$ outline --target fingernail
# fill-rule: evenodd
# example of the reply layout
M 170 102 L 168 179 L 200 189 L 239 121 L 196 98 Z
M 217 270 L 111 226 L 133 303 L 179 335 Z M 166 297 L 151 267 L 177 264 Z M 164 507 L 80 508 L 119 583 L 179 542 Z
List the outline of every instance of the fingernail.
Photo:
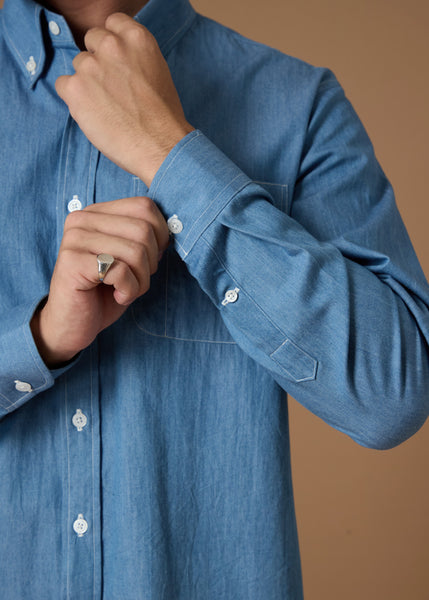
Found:
M 116 290 L 115 293 L 115 299 L 117 303 L 123 306 L 127 306 L 132 303 L 128 300 L 128 296 L 118 290 Z

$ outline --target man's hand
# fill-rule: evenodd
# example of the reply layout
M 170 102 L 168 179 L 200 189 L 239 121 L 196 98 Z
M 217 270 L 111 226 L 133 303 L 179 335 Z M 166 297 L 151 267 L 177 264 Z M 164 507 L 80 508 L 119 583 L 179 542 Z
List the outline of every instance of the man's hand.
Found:
M 114 322 L 123 314 L 130 303 L 149 289 L 150 277 L 157 269 L 160 255 L 168 245 L 169 233 L 165 220 L 153 201 L 144 197 L 137 197 L 96 204 L 70 214 L 66 220 L 63 237 L 52 279 L 48 299 L 42 310 L 36 313 L 31 324 L 33 335 L 41 355 L 48 366 L 52 367 L 68 361 L 93 341 L 99 332 Z M 98 277 L 97 256 L 100 252 L 110 254 L 116 259 L 101 284 Z
M 181 104 L 167 65 L 155 39 L 148 30 L 125 14 L 115 13 L 106 19 L 105 28 L 93 28 L 88 31 L 84 39 L 87 52 L 82 52 L 76 56 L 73 62 L 76 74 L 58 77 L 56 84 L 56 91 L 68 106 L 71 114 L 87 137 L 99 150 L 120 167 L 138 176 L 149 186 L 156 172 L 169 152 L 193 127 L 186 121 Z

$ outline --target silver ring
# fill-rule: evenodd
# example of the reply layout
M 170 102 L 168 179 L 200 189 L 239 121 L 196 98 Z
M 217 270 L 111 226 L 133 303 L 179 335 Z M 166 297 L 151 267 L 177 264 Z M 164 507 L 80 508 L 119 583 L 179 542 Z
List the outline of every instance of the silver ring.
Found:
M 115 259 L 112 255 L 104 253 L 97 255 L 98 269 L 98 273 L 99 281 L 102 282 Z

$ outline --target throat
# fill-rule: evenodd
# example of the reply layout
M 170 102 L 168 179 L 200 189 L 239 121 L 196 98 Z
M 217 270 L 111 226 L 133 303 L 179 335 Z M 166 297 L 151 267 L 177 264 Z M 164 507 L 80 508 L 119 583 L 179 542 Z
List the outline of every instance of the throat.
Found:
M 108 16 L 116 12 L 122 12 L 132 17 L 134 17 L 139 11 L 149 0 L 53 0 L 43 1 L 40 3 L 47 9 L 62 15 L 66 20 L 74 37 L 76 44 L 81 50 L 85 49 L 84 42 L 84 37 L 87 31 L 94 27 L 104 27 L 105 21 Z

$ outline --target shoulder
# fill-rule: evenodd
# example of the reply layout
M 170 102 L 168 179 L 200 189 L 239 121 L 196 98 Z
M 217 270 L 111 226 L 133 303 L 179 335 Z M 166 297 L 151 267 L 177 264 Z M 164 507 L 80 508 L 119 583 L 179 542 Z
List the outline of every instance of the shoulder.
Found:
M 293 87 L 295 93 L 300 90 L 308 91 L 339 85 L 334 75 L 329 69 L 312 65 L 300 59 L 284 53 L 267 45 L 248 38 L 234 30 L 197 13 L 196 18 L 187 38 L 188 42 L 196 44 L 202 54 L 202 59 L 205 64 L 209 61 L 213 68 L 220 67 L 223 72 L 231 72 L 235 78 L 241 74 L 247 75 L 251 72 L 255 84 L 267 85 L 267 92 L 278 86 L 286 86 Z

